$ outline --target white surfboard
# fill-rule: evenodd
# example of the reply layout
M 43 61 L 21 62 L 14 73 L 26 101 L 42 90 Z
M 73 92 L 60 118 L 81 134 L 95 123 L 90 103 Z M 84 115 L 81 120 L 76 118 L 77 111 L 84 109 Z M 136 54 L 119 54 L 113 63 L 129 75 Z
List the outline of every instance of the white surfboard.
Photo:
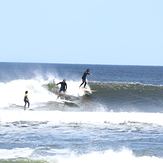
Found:
M 70 103 L 75 104 L 75 102 L 67 100 L 61 99 L 57 99 L 56 102 L 63 103 Z
M 60 100 L 63 102 L 67 103 L 71 103 L 75 104 L 75 102 L 67 100 Z
M 65 103 L 60 99 L 56 99 L 55 102 L 60 103 Z
M 25 111 L 32 111 L 34 110 L 30 108 L 26 108 L 26 109 L 23 110 Z

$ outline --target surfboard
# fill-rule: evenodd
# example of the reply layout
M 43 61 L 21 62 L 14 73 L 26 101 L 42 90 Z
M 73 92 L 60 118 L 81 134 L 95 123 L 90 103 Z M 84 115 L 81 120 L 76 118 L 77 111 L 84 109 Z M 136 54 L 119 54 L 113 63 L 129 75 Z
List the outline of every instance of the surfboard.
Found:
M 60 100 L 63 102 L 67 103 L 71 103 L 75 104 L 75 102 L 67 100 Z
M 29 108 L 25 109 L 23 110 L 25 111 L 33 111 L 33 109 Z
M 57 99 L 56 102 L 63 103 L 70 103 L 75 104 L 75 102 L 67 100 L 63 100 L 65 99 L 61 100 L 63 99 Z
M 83 88 L 82 90 L 86 92 L 97 92 L 99 90 L 92 90 Z
M 60 103 L 65 103 L 60 99 L 56 99 L 55 102 Z

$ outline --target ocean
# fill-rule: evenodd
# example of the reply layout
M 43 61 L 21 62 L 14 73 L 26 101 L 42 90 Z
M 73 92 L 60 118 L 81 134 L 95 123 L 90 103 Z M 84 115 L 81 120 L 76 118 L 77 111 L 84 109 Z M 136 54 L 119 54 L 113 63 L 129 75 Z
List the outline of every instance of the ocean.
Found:
M 142 163 L 146 162 L 151 163 L 163 163 L 163 66 L 135 66 L 79 64 L 58 64 L 36 63 L 0 63 L 0 64 L 0 158 L 0 163 L 25 163 L 29 162 L 34 163 L 98 163 L 137 162 Z M 66 99 L 75 102 L 71 103 L 56 102 L 59 87 L 55 85 L 66 78 L 67 86 Z M 81 78 L 84 72 L 89 67 L 91 75 L 87 76 L 88 83 L 86 88 L 99 91 L 90 93 L 86 93 L 78 86 L 82 83 Z M 30 102 L 30 110 L 24 110 L 24 97 L 25 91 L 28 91 L 28 95 Z M 59 98 L 63 99 L 63 93 Z

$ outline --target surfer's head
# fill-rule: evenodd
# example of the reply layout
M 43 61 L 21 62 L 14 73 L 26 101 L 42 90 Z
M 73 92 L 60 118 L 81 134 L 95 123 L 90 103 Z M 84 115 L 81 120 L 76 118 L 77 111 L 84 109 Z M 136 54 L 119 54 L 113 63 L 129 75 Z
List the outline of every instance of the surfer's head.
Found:
M 90 69 L 85 70 L 88 72 L 90 72 Z
M 25 94 L 28 94 L 28 91 L 25 91 Z
M 65 78 L 64 80 L 63 78 L 63 82 L 66 82 Z

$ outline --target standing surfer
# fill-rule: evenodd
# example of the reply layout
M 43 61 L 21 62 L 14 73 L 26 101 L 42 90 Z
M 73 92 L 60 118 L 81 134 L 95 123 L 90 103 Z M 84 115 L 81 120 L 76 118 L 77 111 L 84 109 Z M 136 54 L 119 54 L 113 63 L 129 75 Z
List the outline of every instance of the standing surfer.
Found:
M 28 110 L 30 105 L 28 95 L 28 91 L 25 91 L 24 99 L 25 105 L 24 106 L 24 110 L 26 110 L 26 104 L 28 104 Z
M 66 95 L 65 94 L 65 93 L 67 89 L 67 84 L 65 79 L 63 79 L 63 81 L 58 83 L 58 84 L 55 85 L 61 84 L 61 87 L 58 93 L 58 95 L 57 99 L 58 99 L 60 95 L 60 91 L 61 93 L 63 90 L 64 94 L 64 100 Z
M 78 87 L 81 87 L 84 83 L 84 89 L 86 85 L 87 84 L 86 80 L 86 76 L 89 75 L 93 75 L 89 73 L 90 71 L 90 69 L 87 69 L 84 73 L 82 77 L 82 82 L 80 86 Z

